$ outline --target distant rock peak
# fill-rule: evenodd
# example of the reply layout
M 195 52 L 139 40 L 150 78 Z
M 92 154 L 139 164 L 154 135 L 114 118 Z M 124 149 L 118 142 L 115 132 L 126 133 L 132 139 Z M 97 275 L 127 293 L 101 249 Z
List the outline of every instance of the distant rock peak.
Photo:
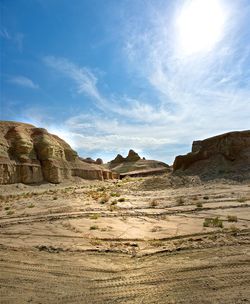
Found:
M 119 164 L 125 162 L 134 162 L 140 160 L 141 160 L 141 159 L 138 153 L 137 154 L 134 150 L 130 149 L 128 153 L 127 157 L 124 157 L 120 154 L 119 154 L 115 157 L 116 158 L 109 163 L 113 164 Z

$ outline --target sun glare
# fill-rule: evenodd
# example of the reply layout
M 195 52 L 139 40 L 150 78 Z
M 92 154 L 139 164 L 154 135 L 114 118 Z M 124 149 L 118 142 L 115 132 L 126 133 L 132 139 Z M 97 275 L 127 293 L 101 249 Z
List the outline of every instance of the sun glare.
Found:
M 223 31 L 226 18 L 226 14 L 225 10 L 222 5 L 220 0 L 192 0 L 186 2 L 182 8 L 176 20 L 177 24 L 179 44 L 183 52 L 188 55 L 203 51 L 210 51 L 214 47 L 216 43 L 220 41 L 223 35 Z

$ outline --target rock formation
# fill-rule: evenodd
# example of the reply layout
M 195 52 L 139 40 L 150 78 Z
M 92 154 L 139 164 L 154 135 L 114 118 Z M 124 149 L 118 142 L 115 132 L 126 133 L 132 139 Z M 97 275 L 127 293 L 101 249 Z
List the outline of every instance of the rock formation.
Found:
M 101 158 L 97 158 L 95 162 L 97 163 L 95 164 L 102 165 L 103 165 L 103 160 Z
M 153 160 L 146 160 L 145 158 L 141 159 L 139 155 L 134 151 L 130 150 L 127 157 L 124 158 L 122 155 L 118 154 L 115 159 L 108 163 L 108 167 L 114 171 L 118 173 L 119 173 L 121 178 L 128 175 L 131 176 L 143 176 L 160 174 L 165 173 L 170 171 L 170 169 L 168 165 L 162 162 Z
M 87 179 L 98 179 L 100 180 L 114 178 L 118 177 L 117 173 L 113 173 L 99 165 L 86 162 L 80 159 L 75 151 L 63 140 L 57 136 L 49 133 L 45 129 L 37 128 L 32 125 L 15 122 L 3 122 L 0 122 L 0 184 L 20 183 L 36 183 L 44 181 L 54 183 L 58 183 L 73 176 L 78 176 Z
M 250 177 L 250 131 L 241 131 L 237 132 L 231 132 L 213 137 L 200 141 L 194 141 L 192 147 L 192 152 L 185 155 L 181 155 L 176 157 L 174 162 L 173 169 L 176 172 L 183 172 L 187 174 L 199 175 L 204 177 L 211 178 L 219 176 L 236 177 L 237 179 L 241 178 Z
M 129 162 L 137 161 L 141 159 L 139 155 L 135 152 L 133 150 L 129 150 L 128 156 L 126 157 L 126 161 Z

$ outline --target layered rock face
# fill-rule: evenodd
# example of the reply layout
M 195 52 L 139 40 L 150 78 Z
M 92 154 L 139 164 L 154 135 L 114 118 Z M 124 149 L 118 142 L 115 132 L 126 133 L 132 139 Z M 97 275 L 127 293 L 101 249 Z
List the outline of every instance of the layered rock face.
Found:
M 122 155 L 118 154 L 115 159 L 111 161 L 108 165 L 109 169 L 111 169 L 116 172 L 119 173 L 121 178 L 127 175 L 132 176 L 143 176 L 161 174 L 170 171 L 170 167 L 166 164 L 162 162 L 153 160 L 146 160 L 145 158 L 141 159 L 139 155 L 134 151 L 130 150 L 127 157 L 123 157 Z
M 206 177 L 226 176 L 234 178 L 235 177 L 250 178 L 250 131 L 240 131 L 238 132 L 231 132 L 213 137 L 200 141 L 194 141 L 192 147 L 192 151 L 186 155 L 177 156 L 174 162 L 173 169 L 174 171 L 183 172 L 190 174 L 200 175 Z
M 36 183 L 44 181 L 54 183 L 58 183 L 73 176 L 78 176 L 87 179 L 98 179 L 100 180 L 113 178 L 117 178 L 117 174 L 110 171 L 96 164 L 92 164 L 82 161 L 77 154 L 67 143 L 57 136 L 49 133 L 44 129 L 35 127 L 28 124 L 13 122 L 0 122 L 0 184 L 20 183 Z

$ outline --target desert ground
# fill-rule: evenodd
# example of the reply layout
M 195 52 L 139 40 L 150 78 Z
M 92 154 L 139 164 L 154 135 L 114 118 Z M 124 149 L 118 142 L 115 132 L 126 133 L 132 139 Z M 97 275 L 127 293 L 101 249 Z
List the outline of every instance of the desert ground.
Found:
M 77 179 L 56 185 L 47 183 L 36 185 L 13 184 L 0 186 L 0 303 L 176 303 L 250 303 L 250 186 L 249 182 L 240 183 L 222 180 L 207 182 L 201 182 L 195 179 L 170 178 L 166 175 L 153 177 L 135 178 L 126 178 L 121 180 L 91 181 Z

